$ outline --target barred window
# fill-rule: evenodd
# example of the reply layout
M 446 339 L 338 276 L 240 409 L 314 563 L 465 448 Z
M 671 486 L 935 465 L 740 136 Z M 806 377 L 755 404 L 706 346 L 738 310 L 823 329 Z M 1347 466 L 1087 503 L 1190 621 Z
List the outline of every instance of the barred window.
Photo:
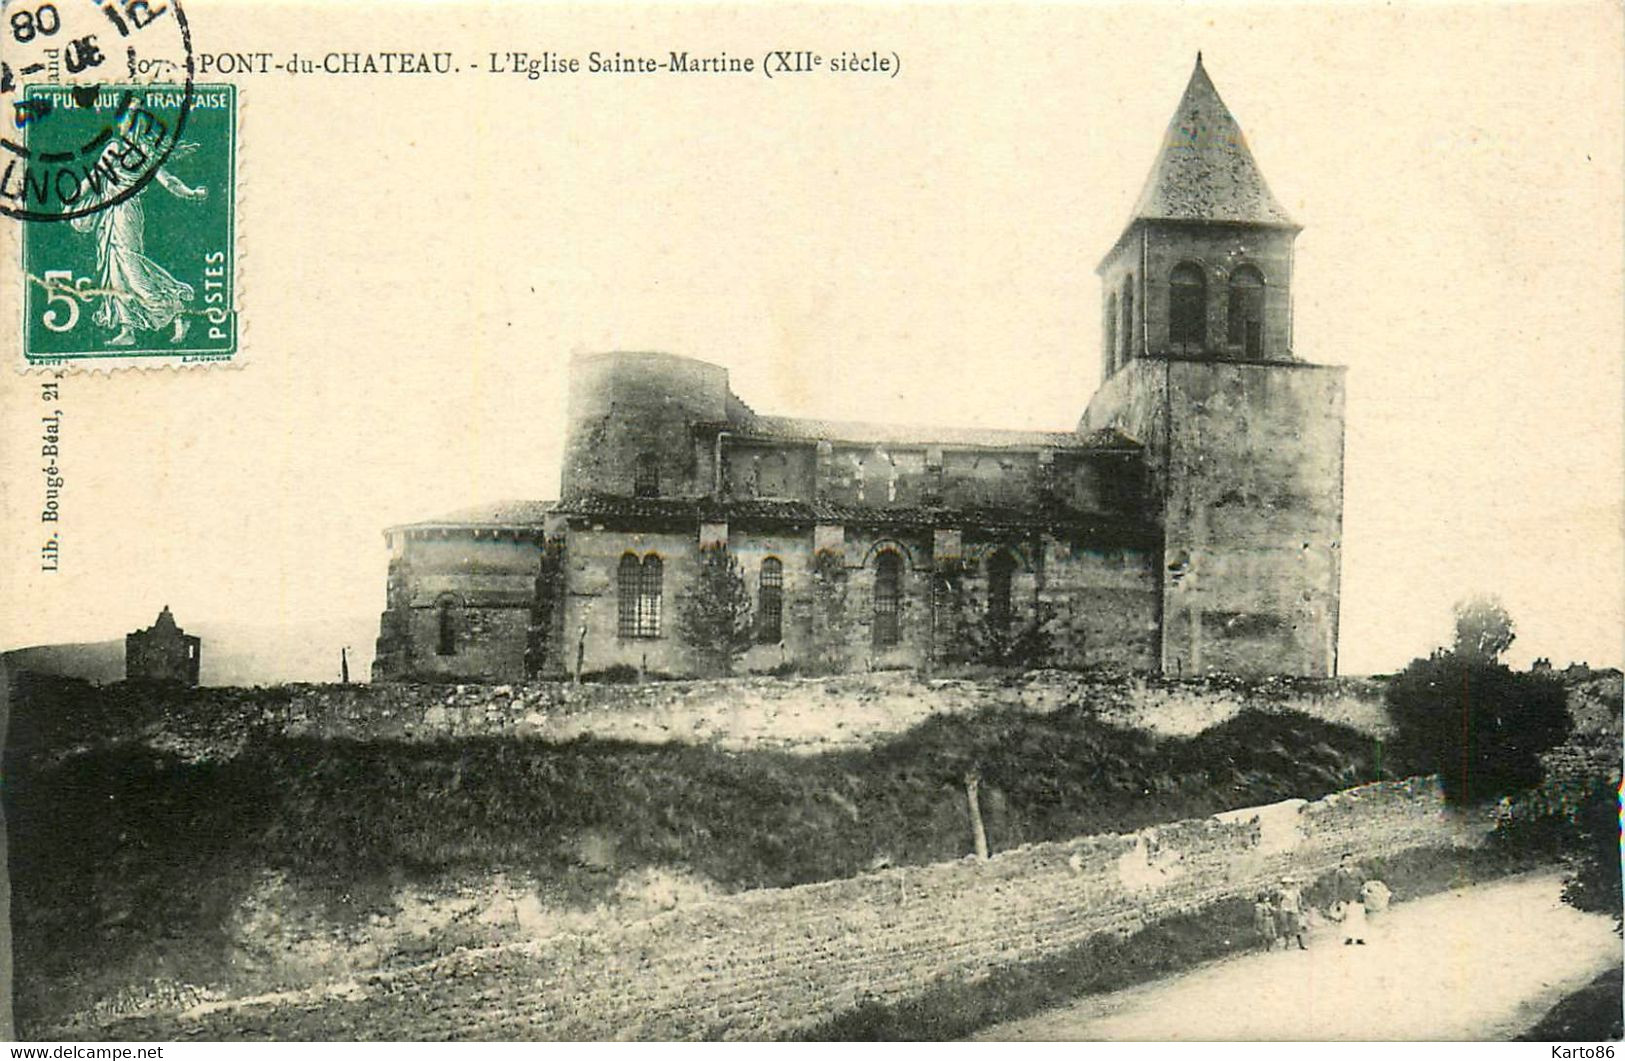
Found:
M 1262 334 L 1265 296 L 1265 283 L 1262 274 L 1254 267 L 1243 265 L 1235 270 L 1229 279 L 1228 306 L 1228 343 L 1232 346 L 1241 347 L 1247 356 L 1262 357 Z
M 651 498 L 660 496 L 658 455 L 652 452 L 645 452 L 638 455 L 635 462 L 633 492 L 635 497 Z
M 652 553 L 639 560 L 634 553 L 628 552 L 620 560 L 617 581 L 618 605 L 618 633 L 621 638 L 655 638 L 660 637 L 663 565 L 659 557 Z
M 898 552 L 888 550 L 880 553 L 876 558 L 874 591 L 873 640 L 876 647 L 889 647 L 898 644 L 900 640 L 899 612 L 901 587 L 902 561 Z
M 1197 265 L 1187 262 L 1176 266 L 1170 275 L 1170 342 L 1177 345 L 1203 347 L 1206 341 L 1206 279 L 1202 269 Z
M 1008 629 L 1013 614 L 1012 601 L 1012 583 L 1016 562 L 1009 552 L 1001 550 L 992 555 L 988 562 L 988 595 L 987 614 L 990 625 L 999 630 Z
M 776 643 L 782 640 L 782 613 L 783 573 L 782 562 L 775 557 L 768 557 L 762 561 L 759 575 L 758 618 L 758 641 L 765 643 Z

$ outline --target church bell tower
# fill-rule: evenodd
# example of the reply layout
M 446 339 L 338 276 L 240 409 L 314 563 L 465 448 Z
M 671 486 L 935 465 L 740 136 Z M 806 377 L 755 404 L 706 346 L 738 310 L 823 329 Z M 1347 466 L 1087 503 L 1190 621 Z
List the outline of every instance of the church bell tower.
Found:
M 1161 665 L 1168 674 L 1230 673 L 1326 675 L 1335 673 L 1340 592 L 1345 369 L 1306 361 L 1295 353 L 1292 320 L 1293 244 L 1300 229 L 1267 186 L 1239 125 L 1217 92 L 1199 56 L 1126 228 L 1096 269 L 1102 280 L 1102 383 L 1080 422 L 1080 431 L 1115 426 L 1145 445 L 1152 513 L 1163 529 Z
M 1268 187 L 1236 120 L 1221 100 L 1199 57 L 1127 227 L 1097 268 L 1103 284 L 1103 379 L 1139 356 L 1187 356 L 1239 361 L 1287 361 L 1292 359 L 1291 306 L 1293 243 L 1299 229 Z

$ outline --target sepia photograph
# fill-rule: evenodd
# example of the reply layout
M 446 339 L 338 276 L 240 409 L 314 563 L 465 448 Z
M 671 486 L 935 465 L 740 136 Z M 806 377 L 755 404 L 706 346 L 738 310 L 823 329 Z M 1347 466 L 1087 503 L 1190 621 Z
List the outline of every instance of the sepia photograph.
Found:
M 15 1056 L 164 1058 L 206 1042 L 657 1042 L 1553 1043 L 1554 1057 L 1609 1058 L 1622 1028 L 1621 764 L 1625 706 L 1625 12 L 1605 1 L 726 4 L 165 0 L 5 0 L 0 27 L 0 318 L 13 337 L 0 383 L 3 938 L 0 1037 L 26 1044 L 125 1044 L 136 1052 Z

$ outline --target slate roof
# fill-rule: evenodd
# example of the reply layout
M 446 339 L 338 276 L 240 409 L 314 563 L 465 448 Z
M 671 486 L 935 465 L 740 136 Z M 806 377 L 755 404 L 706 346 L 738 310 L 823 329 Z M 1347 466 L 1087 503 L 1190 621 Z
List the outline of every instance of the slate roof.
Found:
M 469 507 L 426 520 L 389 527 L 388 531 L 412 528 L 469 527 L 518 528 L 541 527 L 546 516 L 554 511 L 558 503 L 554 501 L 510 500 Z
M 728 500 L 669 498 L 647 499 L 606 496 L 592 496 L 560 502 L 555 510 L 562 515 L 630 522 L 662 520 L 672 522 L 714 521 L 741 524 L 834 524 L 876 527 L 934 528 L 977 527 L 1020 529 L 1065 526 L 1104 536 L 1144 536 L 1150 529 L 1141 521 L 1117 515 L 1082 512 L 1056 503 L 1020 509 L 1007 506 L 856 506 L 788 499 L 750 499 Z
M 836 524 L 869 527 L 915 529 L 973 527 L 1020 530 L 1064 527 L 1098 539 L 1143 540 L 1153 535 L 1153 528 L 1142 521 L 1118 515 L 1084 512 L 1053 502 L 1031 508 L 1017 509 L 1006 506 L 855 506 L 787 499 L 636 498 L 605 495 L 592 495 L 563 501 L 509 501 L 465 509 L 425 521 L 392 527 L 389 531 L 482 528 L 528 530 L 540 529 L 549 515 L 618 523 L 684 525 L 711 522 L 777 525 Z
M 729 431 L 737 439 L 750 440 L 852 443 L 900 446 L 934 445 L 997 448 L 1040 448 L 1073 449 L 1138 447 L 1138 443 L 1118 432 L 1116 438 L 1085 436 L 1066 431 L 1054 432 L 925 426 L 758 415 L 737 422 L 704 424 L 699 427 Z
M 1299 228 L 1270 191 L 1248 147 L 1241 128 L 1216 91 L 1199 57 L 1185 92 L 1167 128 L 1162 145 L 1132 216 L 1133 220 L 1150 219 L 1233 222 Z

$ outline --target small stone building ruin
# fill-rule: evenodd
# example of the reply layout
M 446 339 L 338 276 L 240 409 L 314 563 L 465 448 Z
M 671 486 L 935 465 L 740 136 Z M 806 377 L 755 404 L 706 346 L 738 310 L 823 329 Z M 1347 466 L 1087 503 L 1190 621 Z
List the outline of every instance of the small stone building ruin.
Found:
M 192 686 L 198 685 L 201 653 L 200 637 L 187 634 L 177 625 L 169 607 L 165 605 L 152 626 L 126 634 L 125 646 L 125 680 L 166 681 Z
M 730 389 L 726 368 L 664 353 L 603 353 L 573 360 L 560 501 L 498 503 L 386 530 L 391 560 L 373 678 L 500 680 L 564 673 L 622 665 L 682 675 L 698 669 L 694 652 L 675 635 L 675 602 L 697 576 L 701 546 L 723 543 L 740 564 L 755 606 L 756 642 L 742 660 L 748 670 L 790 663 L 829 669 L 928 665 L 963 657 L 970 627 L 1009 634 L 1041 627 L 1050 666 L 1104 666 L 1149 672 L 1332 675 L 1336 669 L 1343 483 L 1344 369 L 1298 358 L 1292 329 L 1293 242 L 1300 229 L 1274 197 L 1199 59 L 1129 223 L 1098 267 L 1103 297 L 1102 384 L 1073 430 L 1055 432 L 929 429 L 760 415 Z

